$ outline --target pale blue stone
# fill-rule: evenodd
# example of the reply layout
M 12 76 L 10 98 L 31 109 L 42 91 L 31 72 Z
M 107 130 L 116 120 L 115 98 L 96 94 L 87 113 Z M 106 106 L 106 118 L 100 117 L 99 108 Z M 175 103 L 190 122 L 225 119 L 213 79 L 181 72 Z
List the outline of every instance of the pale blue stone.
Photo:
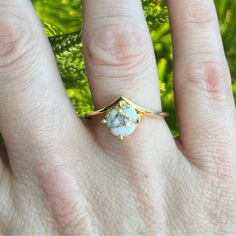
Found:
M 109 114 L 109 117 L 113 120 L 116 116 L 118 112 L 117 109 L 112 109 Z
M 107 118 L 107 127 L 112 127 L 112 123 L 118 112 L 116 109 L 113 109 L 109 112 L 109 116 Z
M 136 130 L 137 126 L 138 125 L 132 125 L 134 126 L 130 126 L 128 127 L 124 126 L 116 128 L 110 128 L 111 133 L 115 136 L 123 136 L 125 137 L 131 134 Z
M 122 108 L 122 109 L 123 112 L 126 116 L 125 117 L 116 109 L 121 109 L 115 107 L 109 112 L 106 118 L 107 120 L 107 126 L 110 130 L 113 135 L 118 136 L 124 136 L 124 137 L 129 135 L 135 131 L 138 125 L 138 120 L 139 118 L 137 112 L 133 109 L 129 107 L 126 107 Z
M 113 127 L 119 127 L 122 121 L 122 119 L 121 119 L 117 117 L 118 118 L 113 119 L 111 127 L 115 128 Z
M 128 115 L 130 120 L 137 121 L 138 119 L 138 115 L 136 111 L 130 108 L 126 108 L 124 111 L 126 115 L 127 114 Z

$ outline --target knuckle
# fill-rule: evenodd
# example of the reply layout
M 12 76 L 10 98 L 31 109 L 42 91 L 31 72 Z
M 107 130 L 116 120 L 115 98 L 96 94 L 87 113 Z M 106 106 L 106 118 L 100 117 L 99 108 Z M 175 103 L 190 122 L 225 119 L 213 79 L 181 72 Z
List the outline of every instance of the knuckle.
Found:
M 191 1 L 185 5 L 187 9 L 184 12 L 183 10 L 182 19 L 183 24 L 198 25 L 204 26 L 202 25 L 208 25 L 216 21 L 215 8 L 214 10 L 213 5 L 206 1 L 206 2 L 200 1 L 202 0 L 199 0 L 195 1 Z
M 114 71 L 114 77 L 118 69 L 119 73 L 118 76 L 120 77 L 124 76 L 125 77 L 131 73 L 140 73 L 140 69 L 144 69 L 140 65 L 148 56 L 151 43 L 146 29 L 143 29 L 136 25 L 129 25 L 125 27 L 118 25 L 114 25 L 98 28 L 89 32 L 84 39 L 85 55 L 87 60 L 88 66 L 93 66 L 93 70 L 101 71 L 98 68 L 104 67 L 113 69 L 109 71 Z
M 29 55 L 33 55 L 38 44 L 37 42 L 37 34 L 35 29 L 29 23 L 27 19 L 21 16 L 16 15 L 13 13 L 1 13 L 0 22 L 0 67 L 1 73 L 8 72 L 12 69 L 16 63 L 21 62 L 25 62 L 29 59 Z
M 187 83 L 188 88 L 192 89 L 196 91 L 196 89 L 202 94 L 204 98 L 207 98 L 215 100 L 225 100 L 228 94 L 230 82 L 230 76 L 228 68 L 226 64 L 219 62 L 215 60 L 207 60 L 209 61 L 197 62 L 192 62 L 186 65 L 186 73 L 185 78 L 183 81 L 185 87 Z

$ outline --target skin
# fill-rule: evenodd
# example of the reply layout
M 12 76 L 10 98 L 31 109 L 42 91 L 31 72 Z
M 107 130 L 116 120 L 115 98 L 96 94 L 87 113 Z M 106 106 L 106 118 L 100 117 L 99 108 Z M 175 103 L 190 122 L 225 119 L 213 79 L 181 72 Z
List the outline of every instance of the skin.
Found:
M 145 117 L 137 131 L 122 142 L 113 137 L 101 123 L 102 117 L 97 117 L 89 121 L 83 121 L 78 119 L 66 94 L 55 63 L 54 57 L 35 12 L 29 0 L 0 0 L 0 129 L 5 141 L 0 152 L 0 234 L 52 234 L 131 235 L 144 234 L 167 235 L 214 235 L 219 234 L 232 235 L 236 233 L 236 133 L 235 106 L 231 89 L 231 79 L 224 53 L 213 0 L 168 0 L 171 22 L 174 53 L 174 78 L 176 110 L 180 131 L 179 139 L 174 140 L 164 120 Z M 107 105 L 120 96 L 124 96 L 141 106 L 156 111 L 161 111 L 160 93 L 157 84 L 156 63 L 149 34 L 143 14 L 140 1 L 83 0 L 84 26 L 83 38 L 87 72 L 96 109 Z

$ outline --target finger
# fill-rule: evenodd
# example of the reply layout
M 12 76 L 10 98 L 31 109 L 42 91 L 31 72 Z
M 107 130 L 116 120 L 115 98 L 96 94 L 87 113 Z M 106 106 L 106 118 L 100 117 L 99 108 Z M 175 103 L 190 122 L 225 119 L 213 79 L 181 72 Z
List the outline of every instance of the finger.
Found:
M 96 107 L 100 107 L 115 99 L 121 95 L 129 97 L 148 108 L 161 110 L 159 90 L 157 84 L 157 77 L 156 64 L 151 41 L 145 20 L 142 11 L 141 3 L 137 0 L 125 1 L 117 1 L 99 0 L 97 1 L 89 0 L 83 1 L 84 11 L 84 39 L 86 63 L 90 81 L 93 96 Z
M 100 0 L 96 1 L 88 0 L 83 1 L 84 21 L 84 40 L 86 64 L 93 96 L 96 107 L 99 108 L 106 105 L 110 102 L 122 95 L 127 97 L 150 109 L 161 110 L 159 90 L 157 84 L 157 77 L 156 64 L 153 49 L 145 19 L 143 15 L 141 4 L 139 0 L 123 1 L 116 1 Z
M 61 149 L 61 157 L 69 144 L 72 144 L 71 140 L 78 140 L 78 127 L 83 132 L 82 126 L 78 121 L 64 90 L 62 82 L 61 82 L 53 55 L 40 23 L 29 0 L 9 0 L 8 2 L 0 1 L 0 129 L 5 140 L 11 161 L 22 165 L 34 163 L 34 159 L 40 158 L 42 161 L 53 150 Z M 29 159 L 26 163 L 26 159 Z
M 158 84 L 156 64 L 153 48 L 148 29 L 142 9 L 141 1 L 137 0 L 121 1 L 97 0 L 98 1 L 87 0 L 83 0 L 84 24 L 83 36 L 84 46 L 84 51 L 86 62 L 87 71 L 89 76 L 89 80 L 96 109 L 106 106 L 118 98 L 122 96 L 126 97 L 140 106 L 155 111 L 161 111 L 160 94 Z M 170 136 L 164 120 L 150 120 L 147 122 L 143 122 L 139 130 L 148 131 L 148 136 L 155 133 L 163 136 L 163 140 L 168 140 Z M 99 125 L 94 129 L 106 145 L 110 143 L 110 136 L 106 130 Z M 101 134 L 108 134 L 107 136 L 101 138 Z M 156 142 L 157 138 L 149 142 Z M 136 137 L 140 137 L 137 132 Z
M 220 160 L 224 156 L 228 158 L 233 154 L 227 153 L 222 154 L 223 150 L 233 150 L 229 147 L 232 143 L 235 128 L 234 125 L 234 112 L 235 108 L 231 88 L 231 79 L 225 56 L 219 29 L 216 12 L 213 0 L 181 0 L 177 1 L 173 0 L 168 1 L 170 13 L 174 50 L 174 62 L 175 90 L 177 113 L 180 129 L 180 139 L 186 151 L 191 154 L 192 160 L 196 163 L 202 166 L 213 165 Z

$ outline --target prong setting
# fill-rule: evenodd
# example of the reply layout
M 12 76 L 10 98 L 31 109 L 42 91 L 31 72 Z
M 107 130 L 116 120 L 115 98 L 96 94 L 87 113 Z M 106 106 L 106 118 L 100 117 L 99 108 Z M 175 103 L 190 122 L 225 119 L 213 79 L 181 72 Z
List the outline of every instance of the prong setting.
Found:
M 118 100 L 116 104 L 112 104 L 114 105 L 107 111 L 105 118 L 101 123 L 106 124 L 106 125 L 114 136 L 116 136 L 119 140 L 123 140 L 126 136 L 128 136 L 134 132 L 138 126 L 140 122 L 140 116 L 134 107 L 126 101 L 124 100 Z
M 104 119 L 100 122 L 103 124 L 107 124 L 107 120 L 105 119 Z
M 119 140 L 123 141 L 124 140 L 124 136 L 120 135 L 118 137 Z

